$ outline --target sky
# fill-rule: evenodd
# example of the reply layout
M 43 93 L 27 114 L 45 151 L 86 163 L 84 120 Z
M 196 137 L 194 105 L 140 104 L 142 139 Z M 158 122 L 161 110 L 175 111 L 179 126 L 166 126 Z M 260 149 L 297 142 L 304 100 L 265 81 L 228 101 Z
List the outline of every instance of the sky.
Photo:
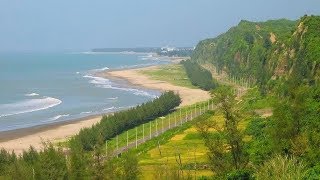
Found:
M 176 46 L 194 46 L 202 39 L 214 37 L 226 31 L 231 27 L 236 25 L 243 19 L 253 21 L 264 21 L 270 19 L 286 18 L 294 20 L 306 14 L 320 15 L 320 0 L 198 0 L 0 0 L 0 52 L 53 51 L 82 51 L 94 48 L 113 47 L 143 47 Z

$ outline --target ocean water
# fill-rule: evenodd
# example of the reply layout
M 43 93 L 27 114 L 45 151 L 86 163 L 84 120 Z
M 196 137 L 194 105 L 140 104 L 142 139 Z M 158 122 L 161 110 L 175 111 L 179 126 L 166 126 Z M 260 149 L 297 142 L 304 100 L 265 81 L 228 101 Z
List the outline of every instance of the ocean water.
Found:
M 160 92 L 131 86 L 126 83 L 112 80 L 95 76 L 95 73 L 104 70 L 131 68 L 170 63 L 166 58 L 154 58 L 149 54 L 83 53 L 2 53 L 0 56 L 0 131 L 4 131 L 17 129 L 58 122 L 71 120 L 91 115 L 112 112 L 128 108 L 150 100 L 160 95 Z

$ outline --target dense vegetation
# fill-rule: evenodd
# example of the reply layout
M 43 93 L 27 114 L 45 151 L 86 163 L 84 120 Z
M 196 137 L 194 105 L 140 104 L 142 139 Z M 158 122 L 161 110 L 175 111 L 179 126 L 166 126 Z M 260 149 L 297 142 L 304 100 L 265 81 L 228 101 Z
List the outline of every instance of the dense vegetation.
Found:
M 106 116 L 102 118 L 101 122 L 95 125 L 91 128 L 82 129 L 79 134 L 75 139 L 81 142 L 81 144 L 84 150 L 93 150 L 95 145 L 100 143 L 100 144 L 105 142 L 105 140 L 109 139 L 127 130 L 139 125 L 147 122 L 161 116 L 165 115 L 180 104 L 181 100 L 179 96 L 173 92 L 169 91 L 164 93 L 158 98 L 154 99 L 154 100 L 135 107 L 125 111 L 116 112 L 113 116 Z
M 28 150 L 18 157 L 13 153 L 9 153 L 4 150 L 0 150 L 0 179 L 30 180 L 33 179 L 45 180 L 66 179 L 110 179 L 129 179 L 127 180 L 137 179 L 140 173 L 137 164 L 137 156 L 131 152 L 126 153 L 121 157 L 108 160 L 103 159 L 101 153 L 97 150 L 95 151 L 93 156 L 84 153 L 76 146 L 72 145 L 70 148 L 70 156 L 67 156 L 61 148 L 58 149 L 49 143 L 44 145 L 44 149 L 39 152 L 35 151 L 32 147 Z
M 198 64 L 198 63 L 190 61 L 191 60 L 184 60 L 186 61 L 181 61 L 181 65 L 182 63 L 186 70 L 186 72 L 192 84 L 201 88 L 201 89 L 208 90 L 212 89 L 216 86 L 213 80 L 211 72 L 205 69 Z
M 320 70 L 320 51 L 319 47 L 320 41 L 320 16 L 304 16 L 297 22 L 283 20 L 261 23 L 254 23 L 243 21 L 236 27 L 224 34 L 214 39 L 205 40 L 199 43 L 193 56 L 193 60 L 202 63 L 212 63 L 222 71 L 226 72 L 233 76 L 247 78 L 252 78 L 256 80 L 258 89 L 254 89 L 250 97 L 245 97 L 240 101 L 236 101 L 226 89 L 218 89 L 214 93 L 220 108 L 219 111 L 225 113 L 225 124 L 214 132 L 206 132 L 208 127 L 215 127 L 216 123 L 201 123 L 200 130 L 205 143 L 209 150 L 209 159 L 216 176 L 227 179 L 318 179 L 320 175 L 320 138 L 320 84 L 319 80 Z M 273 112 L 270 117 L 262 118 L 254 113 L 257 107 L 269 109 Z M 249 122 L 244 132 L 238 129 L 238 121 L 242 121 L 246 118 Z M 276 41 L 270 37 L 270 33 L 276 34 Z M 296 26 L 291 25 L 296 22 Z M 228 151 L 224 151 L 227 146 Z

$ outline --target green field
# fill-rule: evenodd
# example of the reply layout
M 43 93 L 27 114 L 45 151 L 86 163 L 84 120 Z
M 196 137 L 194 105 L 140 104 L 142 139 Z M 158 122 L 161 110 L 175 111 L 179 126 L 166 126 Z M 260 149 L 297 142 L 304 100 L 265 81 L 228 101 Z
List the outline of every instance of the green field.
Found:
M 170 83 L 174 85 L 191 88 L 193 89 L 197 89 L 197 87 L 192 85 L 187 75 L 183 66 L 184 65 L 178 64 L 172 64 L 168 65 L 163 65 L 156 69 L 146 70 L 141 70 L 140 72 L 150 77 L 155 80 L 165 81 Z
M 150 135 L 150 131 L 152 135 L 157 134 L 161 134 L 165 129 L 172 128 L 176 126 L 180 126 L 182 124 L 186 122 L 186 118 L 187 116 L 189 121 L 191 119 L 190 118 L 195 116 L 195 114 L 199 114 L 200 113 L 200 109 L 201 107 L 201 112 L 203 112 L 208 109 L 208 102 L 203 102 L 190 106 L 186 106 L 179 109 L 174 110 L 174 111 L 166 116 L 158 118 L 129 130 L 122 133 L 108 141 L 108 151 L 111 150 L 116 150 L 117 148 L 117 138 L 118 140 L 118 146 L 119 148 L 127 146 L 127 136 L 128 138 L 128 143 L 134 143 L 137 135 L 137 139 L 143 139 L 144 136 L 146 140 Z M 212 101 L 210 101 L 210 105 L 209 103 L 210 108 L 212 108 Z

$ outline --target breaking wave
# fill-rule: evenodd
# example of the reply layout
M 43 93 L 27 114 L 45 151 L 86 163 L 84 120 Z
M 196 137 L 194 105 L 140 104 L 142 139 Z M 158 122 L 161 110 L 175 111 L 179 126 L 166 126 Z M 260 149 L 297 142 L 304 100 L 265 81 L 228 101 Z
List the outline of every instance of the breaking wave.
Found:
M 144 96 L 154 98 L 158 97 L 157 96 L 146 91 L 141 90 L 132 88 L 128 88 L 122 87 L 113 86 L 113 84 L 110 80 L 100 77 L 93 76 L 89 75 L 85 75 L 84 78 L 87 78 L 92 79 L 88 81 L 93 84 L 97 87 L 99 87 L 103 88 L 119 90 L 124 91 L 131 92 L 136 95 L 140 96 Z
M 30 97 L 35 96 L 39 96 L 39 94 L 35 93 L 31 93 L 29 94 L 25 94 L 25 96 Z
M 20 114 L 43 110 L 56 106 L 62 103 L 62 101 L 58 99 L 51 97 L 45 97 L 43 98 L 26 100 L 14 103 L 8 104 L 1 104 L 0 107 L 0 117 L 2 117 Z

